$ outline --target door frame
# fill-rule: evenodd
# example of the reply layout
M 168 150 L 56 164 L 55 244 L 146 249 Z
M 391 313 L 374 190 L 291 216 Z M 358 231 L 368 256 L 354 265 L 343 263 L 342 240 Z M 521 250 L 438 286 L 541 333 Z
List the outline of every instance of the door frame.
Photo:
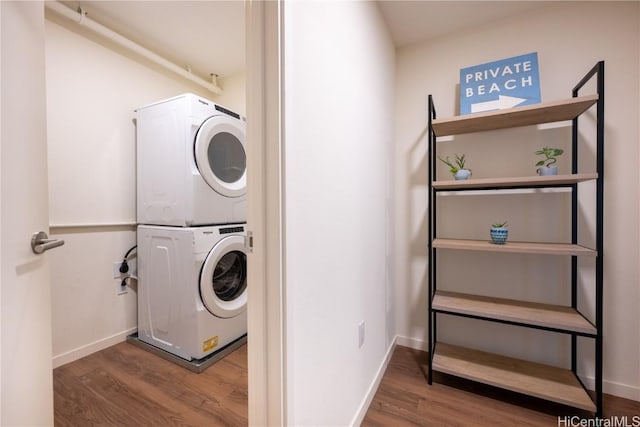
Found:
M 282 131 L 283 120 L 282 85 L 282 45 L 283 3 L 279 1 L 267 2 L 259 0 L 248 0 L 246 4 L 247 104 L 247 180 L 248 230 L 253 233 L 253 250 L 248 252 L 248 335 L 249 425 L 275 426 L 286 425 L 286 402 L 285 395 L 286 373 L 285 336 L 285 306 L 283 201 L 283 168 Z

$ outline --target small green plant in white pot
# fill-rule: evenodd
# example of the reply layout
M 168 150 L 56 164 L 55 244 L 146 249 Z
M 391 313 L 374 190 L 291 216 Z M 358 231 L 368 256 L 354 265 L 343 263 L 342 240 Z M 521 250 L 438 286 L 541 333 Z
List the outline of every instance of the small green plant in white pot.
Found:
M 471 174 L 471 170 L 465 167 L 466 159 L 464 154 L 460 155 L 456 154 L 454 156 L 454 160 L 450 160 L 449 155 L 444 159 L 438 156 L 439 160 L 440 160 L 449 167 L 449 170 L 453 175 L 456 180 L 465 180 L 469 178 Z
M 536 155 L 541 155 L 545 156 L 545 159 L 541 160 L 536 163 L 537 171 L 538 175 L 542 176 L 553 175 L 557 175 L 557 157 L 563 154 L 564 150 L 559 148 L 555 148 L 547 146 L 535 152 Z
M 506 220 L 505 222 L 492 224 L 490 231 L 490 235 L 492 243 L 497 244 L 505 244 L 507 240 L 508 236 L 508 224 Z

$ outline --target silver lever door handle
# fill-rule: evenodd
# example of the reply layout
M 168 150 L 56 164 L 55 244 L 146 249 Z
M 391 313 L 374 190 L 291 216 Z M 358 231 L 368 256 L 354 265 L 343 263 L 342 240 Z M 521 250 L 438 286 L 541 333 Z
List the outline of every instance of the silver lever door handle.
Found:
M 39 231 L 41 232 L 34 233 L 31 240 L 31 245 L 32 251 L 36 254 L 41 254 L 47 250 L 64 245 L 64 240 L 60 239 L 49 239 L 47 234 L 43 231 Z

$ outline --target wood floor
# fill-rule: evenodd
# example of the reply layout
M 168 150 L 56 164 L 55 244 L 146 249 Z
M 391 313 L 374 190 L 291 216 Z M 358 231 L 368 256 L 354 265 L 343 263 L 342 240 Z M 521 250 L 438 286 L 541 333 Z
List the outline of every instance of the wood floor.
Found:
M 594 425 L 592 424 L 571 424 L 570 417 L 593 418 L 593 414 L 576 409 L 441 374 L 435 372 L 433 386 L 427 386 L 427 353 L 400 346 L 397 346 L 387 369 L 362 425 L 371 426 L 546 426 Z M 604 406 L 604 417 L 627 416 L 628 425 L 632 427 L 635 415 L 636 425 L 640 425 L 640 402 L 605 395 Z M 558 424 L 559 418 L 568 422 Z
M 247 426 L 247 349 L 246 344 L 198 375 L 125 342 L 58 368 L 54 369 L 54 405 L 56 426 L 190 426 L 194 427 L 215 426 Z M 429 387 L 426 382 L 426 353 L 398 346 L 395 350 L 387 370 L 363 422 L 363 426 L 544 426 L 572 425 L 558 423 L 558 417 L 572 416 L 591 417 L 589 413 L 442 375 Z M 626 416 L 628 425 L 639 425 L 640 421 L 640 403 L 607 395 L 605 401 L 605 417 Z
M 247 407 L 247 346 L 243 346 L 199 374 L 190 371 L 126 342 L 123 342 L 74 362 L 54 369 L 54 426 L 84 427 L 93 426 L 191 426 L 195 427 L 214 426 L 244 426 L 248 424 Z

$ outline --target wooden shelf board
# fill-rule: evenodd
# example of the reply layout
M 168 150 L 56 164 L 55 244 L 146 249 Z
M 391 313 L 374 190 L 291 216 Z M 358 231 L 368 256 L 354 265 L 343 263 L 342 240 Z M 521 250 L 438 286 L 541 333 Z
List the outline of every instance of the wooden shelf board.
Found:
M 471 114 L 442 119 L 435 119 L 432 123 L 433 130 L 436 136 L 455 135 L 476 132 L 562 121 L 574 119 L 593 105 L 598 101 L 598 95 L 596 94 L 556 101 L 511 108 L 504 110 Z
M 501 188 L 520 187 L 547 186 L 554 186 L 575 184 L 597 179 L 597 173 L 584 173 L 582 174 L 570 174 L 550 176 L 531 176 L 519 177 L 497 178 L 491 178 L 460 180 L 454 180 L 434 181 L 432 184 L 433 188 L 439 190 L 463 190 L 467 189 L 501 187 Z
M 488 240 L 474 240 L 452 239 L 437 238 L 432 241 L 432 246 L 435 248 L 495 252 L 518 253 L 536 254 L 589 256 L 593 257 L 597 256 L 596 251 L 579 245 L 560 243 L 517 242 L 508 241 L 504 244 L 494 244 Z
M 433 364 L 434 370 L 520 393 L 533 396 L 566 405 L 594 412 L 596 411 L 595 405 L 572 372 L 568 370 L 537 363 L 522 360 L 438 342 L 434 353 Z
M 437 291 L 432 301 L 432 308 L 436 310 L 475 316 L 492 319 L 548 328 L 565 331 L 577 332 L 595 336 L 597 332 L 595 327 L 580 314 L 570 307 L 482 296 L 444 291 Z

